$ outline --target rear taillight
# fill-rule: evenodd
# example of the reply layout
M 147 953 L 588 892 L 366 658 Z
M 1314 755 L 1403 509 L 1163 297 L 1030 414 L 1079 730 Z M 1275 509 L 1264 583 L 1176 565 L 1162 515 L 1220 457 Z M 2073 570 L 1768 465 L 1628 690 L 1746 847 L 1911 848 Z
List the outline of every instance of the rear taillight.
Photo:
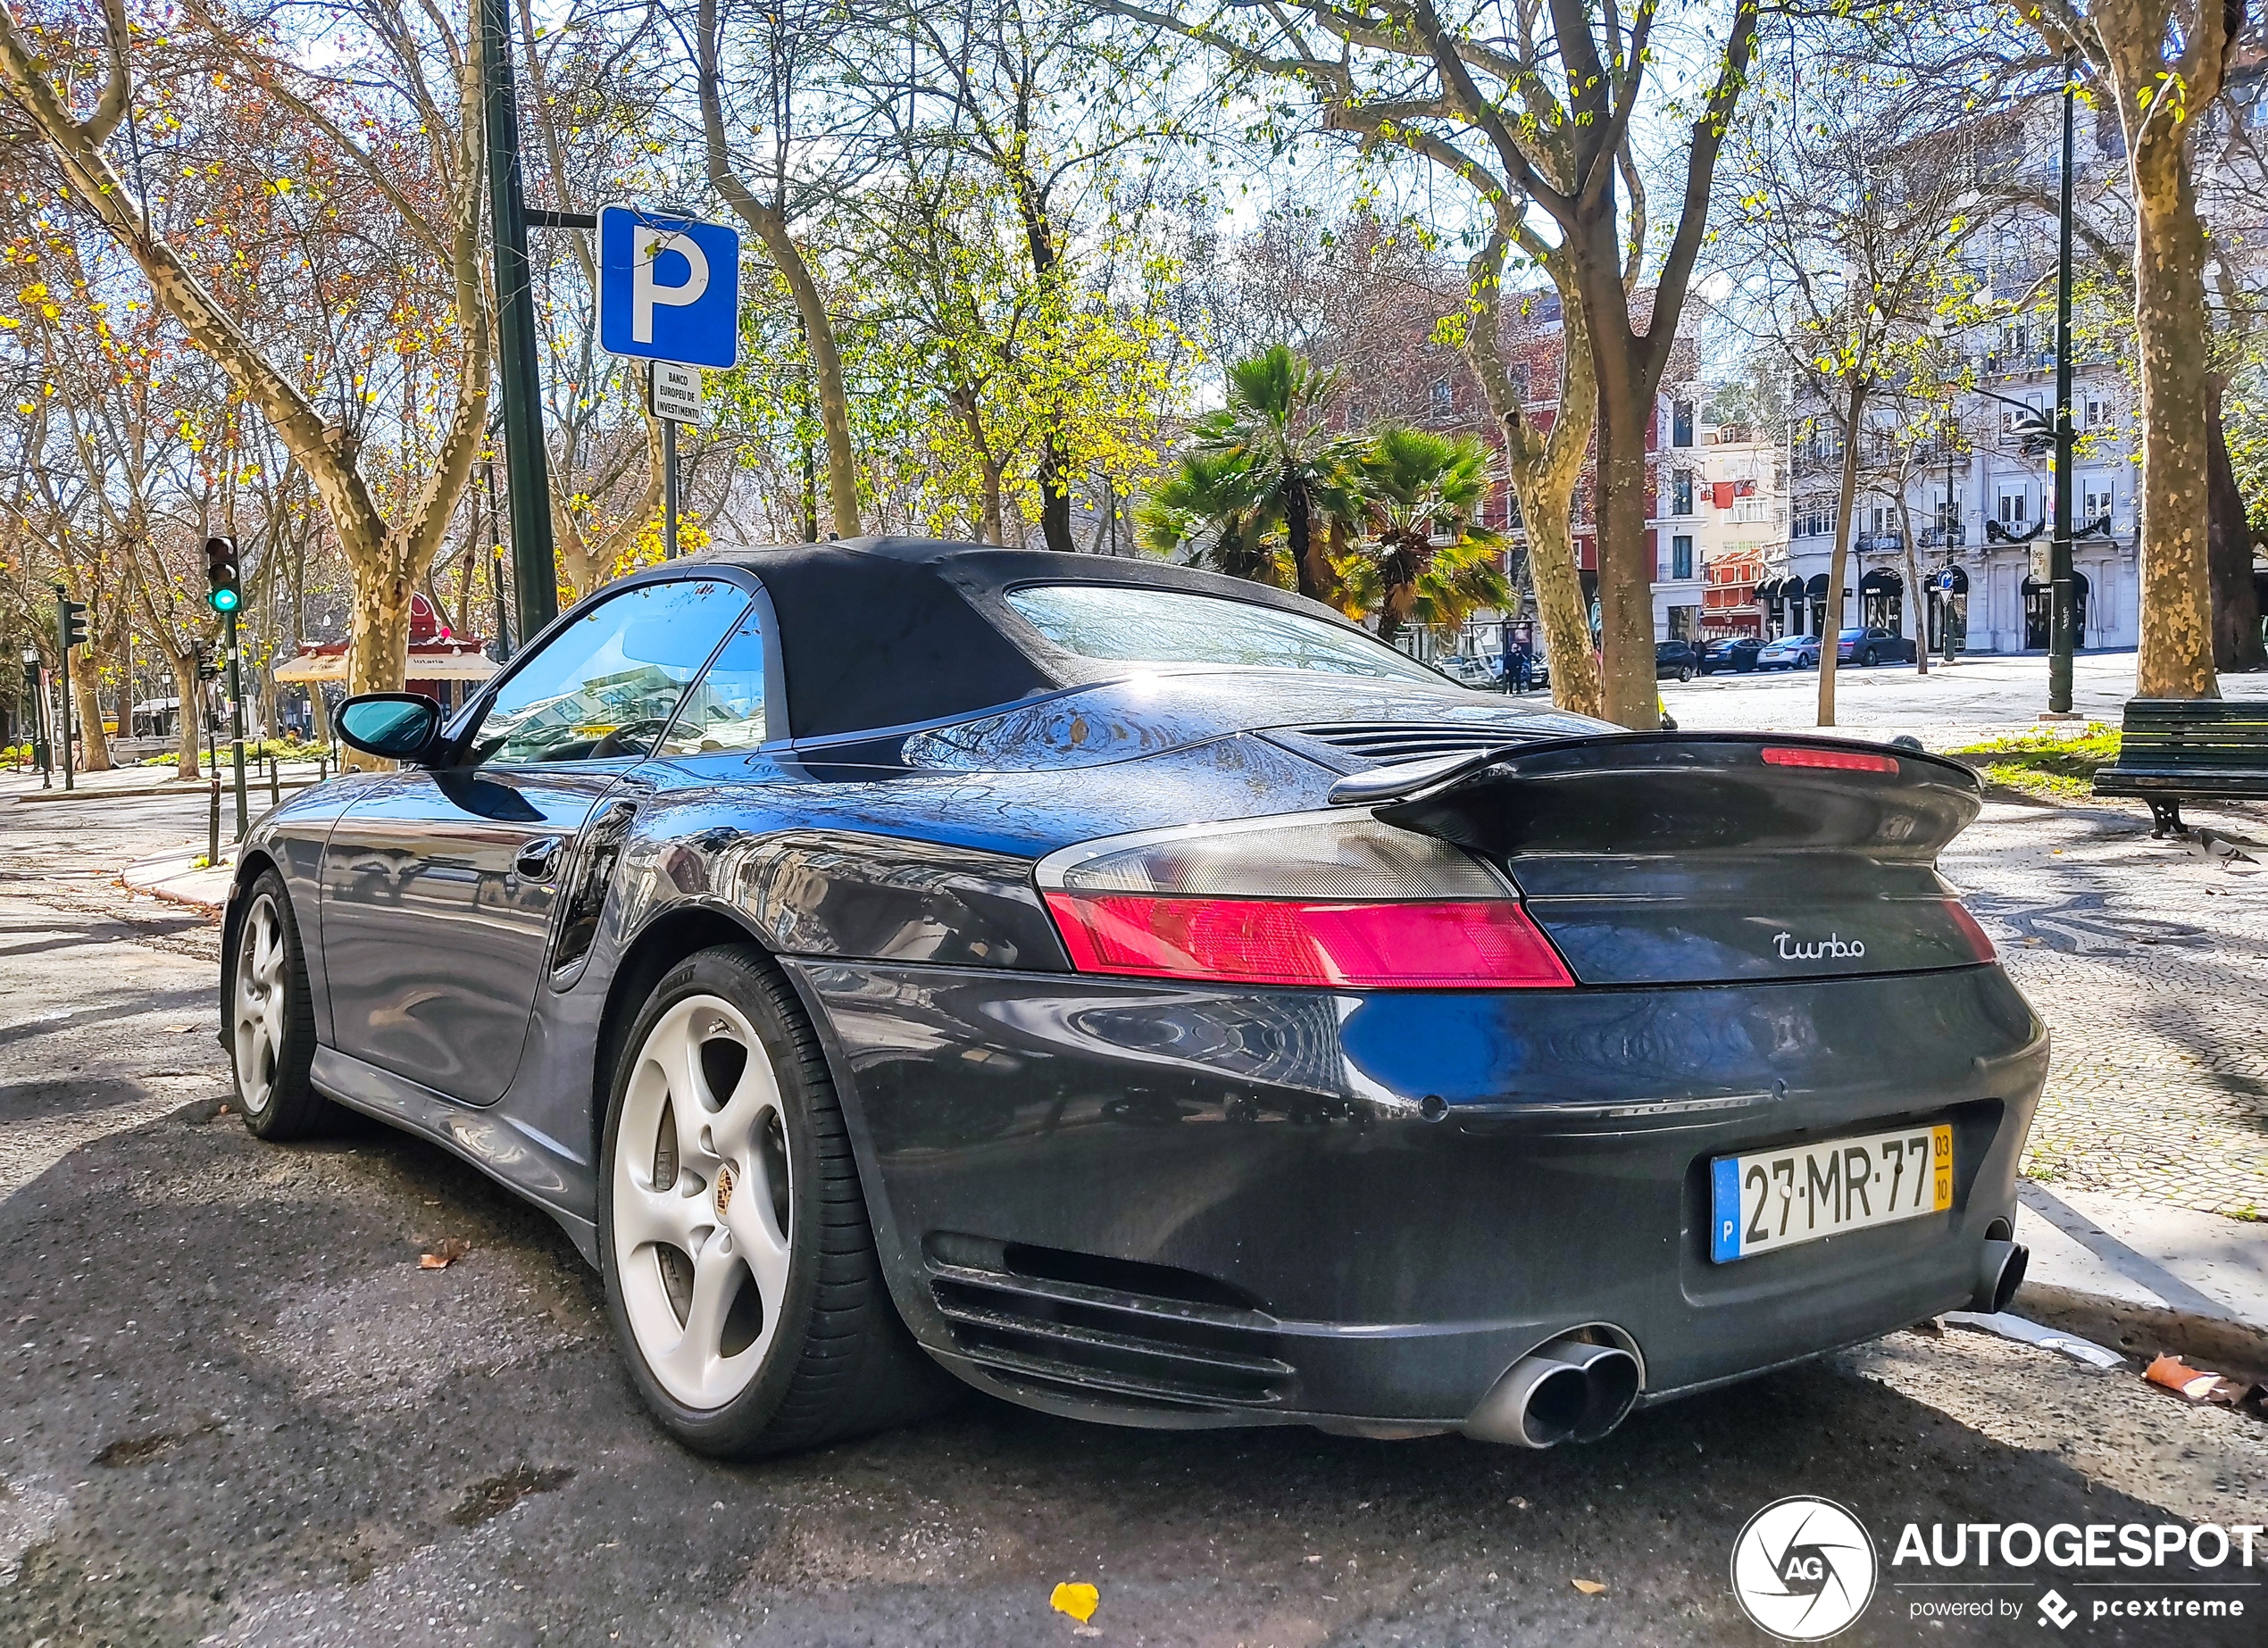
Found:
M 1489 989 L 1572 986 L 1572 977 L 1506 882 L 1486 864 L 1447 843 L 1355 815 L 1291 816 L 1144 834 L 1088 844 L 1043 860 L 1037 877 L 1074 967 L 1080 972 L 1315 987 Z
M 1972 948 L 1977 961 L 1986 963 L 1997 960 L 1997 947 L 1977 920 L 1958 899 L 1947 899 L 1945 903 L 1948 915 Z

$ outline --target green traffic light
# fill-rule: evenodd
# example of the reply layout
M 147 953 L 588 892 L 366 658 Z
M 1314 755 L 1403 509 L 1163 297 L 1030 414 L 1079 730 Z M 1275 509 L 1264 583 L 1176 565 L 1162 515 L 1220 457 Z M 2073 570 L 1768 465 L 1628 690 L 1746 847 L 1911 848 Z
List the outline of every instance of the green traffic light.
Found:
M 222 587 L 212 591 L 209 596 L 209 603 L 215 612 L 226 612 L 235 611 L 239 605 L 240 597 L 238 590 L 231 587 Z

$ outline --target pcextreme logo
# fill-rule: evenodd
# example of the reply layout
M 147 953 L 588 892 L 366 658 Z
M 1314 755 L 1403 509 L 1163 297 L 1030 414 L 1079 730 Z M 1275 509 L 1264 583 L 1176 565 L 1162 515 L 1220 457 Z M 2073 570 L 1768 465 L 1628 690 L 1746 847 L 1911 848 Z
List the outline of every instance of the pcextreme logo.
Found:
M 1750 1518 L 1736 1539 L 1730 1565 L 1734 1595 L 1751 1621 L 1773 1636 L 1794 1642 L 1819 1642 L 1839 1633 L 1859 1617 L 1874 1594 L 1878 1560 L 1872 1538 L 1852 1513 L 1833 1502 L 1809 1496 L 1791 1496 L 1771 1503 Z

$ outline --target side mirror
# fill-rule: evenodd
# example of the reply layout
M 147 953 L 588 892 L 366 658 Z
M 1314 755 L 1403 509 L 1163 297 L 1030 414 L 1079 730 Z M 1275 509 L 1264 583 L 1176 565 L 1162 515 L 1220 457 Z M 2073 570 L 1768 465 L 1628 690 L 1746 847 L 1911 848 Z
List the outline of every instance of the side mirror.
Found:
M 421 763 L 432 751 L 444 718 L 438 703 L 424 695 L 385 693 L 359 695 L 344 701 L 334 712 L 334 725 L 343 741 L 361 752 L 388 759 Z

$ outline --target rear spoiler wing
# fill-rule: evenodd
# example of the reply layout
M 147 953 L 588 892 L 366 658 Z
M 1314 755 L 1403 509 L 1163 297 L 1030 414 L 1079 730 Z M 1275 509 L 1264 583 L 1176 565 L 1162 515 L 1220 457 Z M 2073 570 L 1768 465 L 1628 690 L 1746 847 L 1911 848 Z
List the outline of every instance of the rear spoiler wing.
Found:
M 1493 748 L 1394 763 L 1340 778 L 1330 787 L 1326 799 L 1333 806 L 1355 806 L 1426 798 L 1487 768 L 1523 756 L 1553 754 L 1572 749 L 1605 745 L 1739 744 L 1770 743 L 1772 746 L 1874 753 L 1895 752 L 1900 761 L 1920 758 L 1965 778 L 1980 793 L 1982 787 L 1972 769 L 1948 758 L 1930 755 L 1908 734 L 1886 745 L 1864 741 L 1808 735 L 1647 731 L 1590 735 L 1543 740 L 1510 741 Z

